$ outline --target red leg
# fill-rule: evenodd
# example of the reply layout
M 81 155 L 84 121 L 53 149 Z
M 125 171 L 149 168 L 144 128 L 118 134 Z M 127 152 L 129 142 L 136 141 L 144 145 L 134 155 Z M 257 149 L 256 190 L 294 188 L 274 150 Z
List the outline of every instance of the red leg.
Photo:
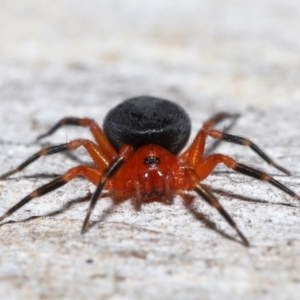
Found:
M 89 127 L 90 130 L 98 144 L 103 150 L 106 156 L 107 157 L 111 159 L 117 156 L 117 153 L 111 145 L 105 136 L 103 132 L 99 126 L 93 119 L 83 118 L 67 117 L 62 119 L 56 124 L 46 133 L 42 135 L 41 135 L 36 139 L 40 139 L 43 138 L 52 134 L 61 127 L 67 125 L 80 126 L 85 127 Z
M 100 182 L 101 175 L 100 171 L 89 166 L 79 166 L 69 170 L 63 175 L 55 179 L 49 183 L 42 186 L 34 191 L 24 198 L 11 208 L 3 215 L 0 218 L 0 222 L 12 214 L 33 199 L 40 197 L 64 185 L 74 178 L 78 176 L 83 176 L 94 184 L 96 185 Z
M 215 154 L 208 157 L 202 161 L 197 165 L 195 169 L 199 177 L 200 181 L 204 179 L 212 172 L 216 165 L 221 163 L 225 164 L 229 168 L 235 171 L 254 178 L 264 181 L 268 182 L 274 186 L 295 198 L 300 200 L 300 196 L 299 196 L 291 190 L 267 174 L 237 162 L 233 159 L 227 156 L 219 154 Z
M 20 171 L 32 163 L 39 158 L 43 156 L 51 155 L 59 152 L 76 149 L 82 146 L 87 150 L 90 155 L 100 171 L 109 166 L 109 160 L 100 148 L 94 143 L 88 140 L 82 139 L 78 139 L 64 144 L 57 145 L 42 149 L 29 158 L 24 162 L 16 168 L 0 176 L 0 179 L 3 179 L 11 175 Z
M 85 218 L 83 224 L 81 232 L 83 234 L 85 233 L 88 227 L 88 222 L 91 214 L 100 196 L 107 181 L 117 172 L 127 159 L 130 154 L 133 150 L 132 146 L 126 145 L 125 145 L 120 149 L 120 153 L 118 157 L 114 158 L 111 162 L 109 166 L 104 172 L 102 175 L 101 179 L 97 185 L 97 187 L 91 199 L 89 207 Z
M 209 204 L 213 207 L 216 208 L 223 217 L 230 225 L 235 230 L 242 240 L 245 246 L 249 247 L 249 242 L 239 229 L 236 224 L 230 216 L 217 199 L 209 190 L 199 183 L 194 188 L 197 193 Z
M 178 160 L 179 162 L 181 161 L 186 163 L 192 167 L 196 166 L 199 161 L 201 161 L 204 153 L 205 142 L 206 140 L 206 136 L 205 132 L 202 130 L 198 132 L 198 133 L 194 140 L 188 149 L 179 156 Z
M 250 148 L 264 160 L 269 164 L 275 168 L 288 175 L 292 174 L 289 171 L 282 167 L 276 164 L 266 153 L 261 150 L 258 146 L 248 139 L 241 137 L 221 132 L 215 129 L 207 129 L 206 131 L 205 129 L 205 134 L 213 138 L 213 139 L 222 140 L 233 143 L 249 147 Z
M 247 240 L 240 230 L 238 228 L 234 221 L 211 192 L 205 187 L 200 183 L 201 179 L 196 173 L 193 169 L 189 169 L 188 175 L 190 184 L 197 193 L 199 195 L 209 204 L 218 210 L 219 212 L 228 223 L 234 228 L 237 233 L 241 238 L 242 239 L 245 246 L 249 246 L 249 244 Z M 188 201 L 187 203 L 188 205 L 192 202 Z
M 267 174 L 237 162 L 233 159 L 227 156 L 219 154 L 215 154 L 208 157 L 202 161 L 198 163 L 195 169 L 197 176 L 191 170 L 190 175 L 190 183 L 194 185 L 194 190 L 206 201 L 212 206 L 215 207 L 224 218 L 235 230 L 241 238 L 245 246 L 250 246 L 246 238 L 238 228 L 236 224 L 230 216 L 215 197 L 209 190 L 199 183 L 199 182 L 207 177 L 219 163 L 223 163 L 229 168 L 246 175 L 260 180 L 268 182 L 279 189 L 290 195 L 300 201 L 300 196 L 299 196 L 291 190 Z
M 203 123 L 203 129 L 207 129 L 212 127 L 216 125 L 218 123 L 224 120 L 224 119 L 231 118 L 235 119 L 239 117 L 239 114 L 231 114 L 224 112 L 220 112 L 222 113 L 218 113 Z
M 212 127 L 222 121 L 228 118 L 237 119 L 239 116 L 239 114 L 231 114 L 224 112 L 220 112 L 222 113 L 218 113 L 203 123 L 202 131 L 204 129 L 208 129 Z M 195 163 L 197 160 L 197 156 L 202 158 L 204 152 L 205 140 L 206 137 L 203 137 L 201 134 L 199 137 L 197 136 L 194 141 L 198 138 L 199 139 L 195 144 L 199 145 L 194 147 L 199 150 L 191 150 L 193 151 L 197 151 L 190 160 L 190 162 Z M 191 147 L 190 146 L 187 150 L 180 155 L 180 159 L 183 161 L 186 161 L 190 151 Z M 200 141 L 200 146 L 199 144 Z
M 179 160 L 186 161 L 190 166 L 195 167 L 202 159 L 204 151 L 205 144 L 207 136 L 214 138 L 212 139 L 223 140 L 233 143 L 249 147 L 256 153 L 264 160 L 272 166 L 276 168 L 285 174 L 290 175 L 290 172 L 284 168 L 278 165 L 264 152 L 255 144 L 251 141 L 242 137 L 232 135 L 219 131 L 215 129 L 210 128 L 208 129 L 204 129 L 200 130 L 191 145 L 179 158 Z

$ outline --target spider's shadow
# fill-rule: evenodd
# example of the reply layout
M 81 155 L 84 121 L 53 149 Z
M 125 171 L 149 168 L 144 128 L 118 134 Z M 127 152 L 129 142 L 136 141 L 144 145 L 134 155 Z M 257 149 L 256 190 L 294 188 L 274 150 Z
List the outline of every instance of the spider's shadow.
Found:
M 290 203 L 278 202 L 274 202 L 266 200 L 262 200 L 249 197 L 245 197 L 239 194 L 237 194 L 230 192 L 225 191 L 221 189 L 217 189 L 210 187 L 208 189 L 214 193 L 234 199 L 235 199 L 248 202 L 262 204 L 270 204 L 275 205 L 286 206 L 290 207 L 299 208 L 299 206 Z M 207 186 L 208 188 L 208 185 L 204 185 Z
M 0 227 L 7 224 L 16 223 L 22 223 L 26 222 L 40 218 L 46 217 L 50 217 L 58 215 L 66 211 L 75 205 L 89 200 L 92 194 L 90 192 L 89 194 L 83 197 L 73 200 L 71 200 L 64 204 L 63 207 L 60 208 L 51 212 L 40 215 L 33 216 L 20 220 L 16 221 L 12 220 L 7 221 L 0 224 Z
M 244 245 L 241 241 L 236 239 L 229 235 L 224 231 L 218 228 L 215 222 L 209 220 L 209 218 L 199 211 L 192 205 L 193 203 L 197 197 L 193 195 L 187 194 L 182 194 L 183 201 L 184 205 L 189 212 L 194 216 L 194 218 L 202 222 L 207 228 L 216 232 L 225 238 L 229 240 L 237 242 L 243 245 Z
M 7 224 L 18 223 L 25 223 L 30 221 L 33 220 L 46 217 L 52 217 L 60 214 L 68 210 L 72 207 L 79 203 L 86 202 L 90 200 L 92 196 L 92 193 L 88 193 L 87 195 L 76 199 L 71 200 L 66 203 L 60 208 L 58 209 L 45 214 L 32 216 L 21 220 L 16 220 L 18 221 L 11 220 L 4 222 L 0 224 L 0 227 Z M 115 206 L 114 204 L 111 204 L 108 208 L 103 211 L 101 216 L 99 220 L 95 221 L 91 221 L 90 224 L 89 228 L 90 228 L 101 222 L 103 222 L 110 213 L 114 210 Z M 107 197 L 109 196 L 105 193 L 104 192 L 103 197 Z
M 200 212 L 192 205 L 197 197 L 195 195 L 187 194 L 182 193 L 181 196 L 183 200 L 184 205 L 189 212 L 198 220 L 202 222 L 207 228 L 213 230 L 225 238 L 239 243 L 243 245 L 243 243 L 239 240 L 226 233 L 224 230 L 219 229 L 215 222 L 211 221 L 207 216 Z M 83 197 L 71 200 L 66 203 L 60 208 L 51 212 L 41 215 L 32 216 L 19 221 L 10 220 L 0 224 L 0 227 L 7 224 L 28 222 L 39 218 L 48 217 L 52 217 L 60 214 L 66 211 L 75 205 L 90 200 L 92 193 L 90 193 Z M 270 204 L 270 201 L 256 199 L 242 196 L 238 194 L 233 194 L 222 190 L 214 189 L 209 187 L 212 192 L 217 193 L 221 195 L 226 196 L 240 200 L 255 203 Z M 90 221 L 88 228 L 89 229 L 104 221 L 109 214 L 113 211 L 117 204 L 112 203 L 108 208 L 103 211 L 101 217 L 96 221 Z M 291 207 L 299 207 L 293 204 L 285 203 L 271 203 L 277 205 L 283 205 Z M 102 195 L 105 197 L 109 196 L 109 194 Z
M 189 194 L 181 194 L 182 197 L 184 201 L 184 205 L 187 209 L 195 218 L 203 223 L 209 229 L 213 230 L 222 236 L 228 239 L 239 243 L 243 245 L 244 245 L 241 241 L 236 239 L 229 235 L 224 231 L 218 228 L 217 225 L 202 213 L 197 210 L 193 205 L 194 202 L 197 197 L 193 195 Z M 278 202 L 280 203 L 270 202 L 265 200 L 261 200 L 253 198 L 245 197 L 238 194 L 234 194 L 217 189 L 214 189 L 205 185 L 210 190 L 215 193 L 217 193 L 223 196 L 225 196 L 243 201 L 247 201 L 248 202 L 264 204 L 281 205 L 282 205 L 290 207 L 300 208 L 296 205 L 295 205 L 288 203 L 284 203 Z

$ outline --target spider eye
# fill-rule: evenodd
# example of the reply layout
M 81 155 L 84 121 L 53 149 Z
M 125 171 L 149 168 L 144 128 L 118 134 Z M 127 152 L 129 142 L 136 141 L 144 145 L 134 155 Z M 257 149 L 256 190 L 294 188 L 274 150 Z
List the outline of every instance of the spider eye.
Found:
M 156 156 L 149 156 L 145 158 L 143 162 L 144 164 L 149 165 L 149 164 L 152 165 L 156 165 L 160 163 L 160 159 Z

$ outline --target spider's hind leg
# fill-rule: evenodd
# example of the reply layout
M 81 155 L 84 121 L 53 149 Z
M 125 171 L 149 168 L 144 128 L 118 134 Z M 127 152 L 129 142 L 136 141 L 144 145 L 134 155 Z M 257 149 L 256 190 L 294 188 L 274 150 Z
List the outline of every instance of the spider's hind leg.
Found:
M 224 124 L 223 132 L 228 132 L 235 124 L 240 115 L 238 114 L 232 114 L 224 112 L 221 112 L 214 115 L 209 119 L 205 122 L 204 121 L 202 129 L 208 129 L 212 127 L 213 127 L 219 123 L 228 119 L 230 119 L 230 120 L 229 124 Z M 205 155 L 209 155 L 210 154 L 218 147 L 221 142 L 221 140 L 215 140 L 213 143 L 208 146 L 205 150 Z
M 209 119 L 203 123 L 203 129 L 207 129 L 212 127 L 226 119 L 230 119 L 229 118 L 233 119 L 233 122 L 241 115 L 237 114 L 232 114 L 224 112 L 221 112 L 214 115 Z M 229 129 L 228 127 L 227 130 Z
M 225 127 L 225 131 L 229 130 L 235 123 L 237 119 L 239 116 L 239 114 L 232 114 L 224 112 L 221 112 L 214 115 L 203 123 L 202 130 L 200 130 L 198 134 L 193 143 L 196 147 L 197 148 L 192 149 L 193 147 L 192 146 L 187 149 L 180 155 L 179 159 L 184 160 L 186 160 L 189 155 L 190 157 L 190 152 L 193 157 L 192 159 L 190 158 L 189 160 L 193 160 L 192 164 L 193 163 L 194 163 L 200 159 L 201 159 L 204 153 L 204 148 L 206 140 L 206 136 L 205 131 L 218 124 L 226 119 L 232 119 L 232 121 L 230 125 Z M 215 142 L 208 150 L 208 152 L 206 149 L 206 154 L 209 153 L 215 149 L 220 141 L 215 141 Z
M 38 136 L 37 140 L 41 139 L 50 135 L 51 135 L 60 128 L 64 126 L 69 125 L 84 127 L 89 127 L 89 128 L 97 143 L 101 148 L 107 157 L 111 158 L 116 156 L 118 154 L 117 153 L 110 144 L 107 139 L 103 132 L 99 126 L 94 120 L 87 118 L 65 117 L 55 124 L 49 131 L 42 135 Z

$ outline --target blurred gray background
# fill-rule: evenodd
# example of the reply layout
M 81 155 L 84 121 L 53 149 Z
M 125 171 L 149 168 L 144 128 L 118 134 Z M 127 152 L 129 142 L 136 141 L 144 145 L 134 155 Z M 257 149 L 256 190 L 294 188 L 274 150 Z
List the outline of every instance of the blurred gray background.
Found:
M 144 0 L 136 1 L 100 1 L 56 0 L 46 1 L 0 1 L 1 8 L 0 13 L 1 28 L 0 33 L 0 62 L 5 65 L 23 66 L 36 69 L 52 66 L 77 67 L 99 69 L 105 66 L 112 70 L 116 68 L 120 72 L 120 68 L 127 74 L 134 72 L 146 74 L 153 69 L 162 71 L 163 79 L 190 92 L 197 92 L 212 95 L 225 95 L 247 103 L 262 105 L 295 103 L 299 98 L 299 79 L 300 15 L 298 0 L 228 1 L 220 0 L 148 1 Z
M 194 136 L 204 120 L 217 111 L 241 112 L 241 117 L 232 129 L 234 133 L 252 139 L 280 164 L 291 170 L 293 175 L 289 177 L 270 167 L 248 149 L 223 143 L 218 149 L 244 163 L 265 171 L 299 194 L 300 96 L 300 2 L 296 0 L 259 0 L 245 1 L 223 0 L 148 1 L 92 0 L 48 0 L 6 1 L 0 0 L 0 175 L 19 164 L 46 144 L 62 143 L 78 137 L 91 137 L 86 129 L 63 128 L 53 136 L 38 143 L 34 140 L 63 116 L 85 116 L 94 118 L 101 123 L 108 110 L 125 98 L 145 94 L 168 98 L 183 106 L 191 116 Z M 76 179 L 65 187 L 42 198 L 34 200 L 9 218 L 18 222 L 0 226 L 0 299 L 208 299 L 297 299 L 300 292 L 300 237 L 299 202 L 272 187 L 220 167 L 204 183 L 209 185 L 252 244 L 249 250 L 242 246 L 232 230 L 220 216 L 199 199 L 194 206 L 215 225 L 210 227 L 199 216 L 195 218 L 183 206 L 180 197 L 176 197 L 174 206 L 165 206 L 157 203 L 145 205 L 141 212 L 135 212 L 129 203 L 122 204 L 105 218 L 101 217 L 110 204 L 110 199 L 100 199 L 92 218 L 96 223 L 83 237 L 79 234 L 88 203 L 73 201 L 92 193 L 95 187 L 83 180 Z M 0 182 L 0 208 L 2 213 L 33 190 L 69 168 L 89 159 L 83 151 L 78 150 L 73 158 L 62 154 L 41 159 L 19 174 Z M 48 215 L 68 204 L 69 208 L 53 216 Z M 26 221 L 30 216 L 44 216 L 38 219 Z

